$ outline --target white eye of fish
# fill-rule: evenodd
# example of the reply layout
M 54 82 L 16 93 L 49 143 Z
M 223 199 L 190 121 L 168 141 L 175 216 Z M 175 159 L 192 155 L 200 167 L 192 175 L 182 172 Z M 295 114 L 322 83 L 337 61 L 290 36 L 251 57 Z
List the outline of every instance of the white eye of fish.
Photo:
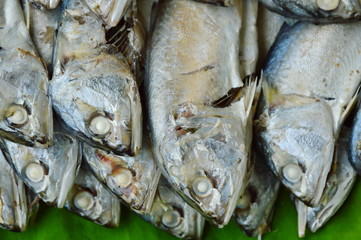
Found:
M 126 169 L 121 169 L 117 175 L 113 176 L 113 179 L 117 185 L 123 188 L 125 188 L 129 186 L 132 182 L 133 175 L 132 174 L 130 170 Z
M 246 190 L 242 196 L 241 194 L 241 197 L 239 199 L 237 203 L 237 208 L 243 209 L 247 209 L 249 206 L 251 202 L 251 196 L 248 190 Z
M 75 207 L 80 210 L 85 211 L 89 210 L 94 206 L 95 202 L 93 198 L 93 195 L 86 191 L 81 191 L 76 194 L 73 201 Z
M 338 7 L 340 0 L 317 0 L 316 2 L 319 8 L 323 9 L 321 10 L 330 11 L 336 9 Z
M 204 177 L 199 177 L 195 179 L 192 185 L 193 191 L 198 197 L 202 197 L 203 198 L 209 196 L 213 187 L 211 182 L 208 178 Z
M 23 106 L 17 105 L 13 105 L 9 107 L 8 112 L 7 121 L 11 123 L 12 124 L 18 125 L 22 125 L 26 123 L 28 119 L 28 114 L 26 110 Z
M 31 163 L 26 166 L 25 173 L 26 177 L 31 181 L 36 183 L 42 181 L 45 175 L 45 172 L 43 166 L 37 163 Z
M 98 117 L 94 117 L 90 122 L 90 129 L 94 134 L 99 135 L 105 135 L 109 133 L 111 129 L 111 123 L 109 119 L 103 116 L 96 116 Z
M 285 166 L 282 171 L 283 172 L 283 176 L 290 182 L 295 183 L 299 181 L 301 179 L 302 175 L 302 171 L 300 167 L 298 165 L 294 164 L 289 164 Z
M 162 216 L 162 224 L 167 227 L 169 228 L 173 228 L 177 227 L 180 223 L 181 221 L 181 217 L 179 212 L 175 210 L 167 210 Z

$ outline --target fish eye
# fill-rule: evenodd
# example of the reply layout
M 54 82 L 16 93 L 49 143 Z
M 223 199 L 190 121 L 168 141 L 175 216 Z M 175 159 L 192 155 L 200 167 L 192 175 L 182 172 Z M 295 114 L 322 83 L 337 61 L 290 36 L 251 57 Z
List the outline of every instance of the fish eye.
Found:
M 6 114 L 6 121 L 7 121 L 9 125 L 16 127 L 21 127 L 25 125 L 28 121 L 28 113 L 26 109 L 23 106 L 19 105 L 12 105 L 7 109 Z
M 301 179 L 302 175 L 302 170 L 299 165 L 293 164 L 288 164 L 283 168 L 282 173 L 285 179 L 290 182 L 292 183 L 296 183 Z
M 198 177 L 193 181 L 192 188 L 194 193 L 199 197 L 204 198 L 210 195 L 212 191 L 213 186 L 210 180 L 206 177 Z
M 337 8 L 340 2 L 340 0 L 316 0 L 316 2 L 317 6 L 323 10 L 328 11 L 329 11 L 333 10 Z
M 29 163 L 25 168 L 25 174 L 27 178 L 31 181 L 35 183 L 42 181 L 45 175 L 45 171 L 43 166 L 42 165 L 38 163 L 32 162 L 33 163 Z
M 84 190 L 79 192 L 74 196 L 73 203 L 76 208 L 82 211 L 86 211 L 92 209 L 95 203 L 95 202 L 92 194 L 87 191 Z
M 125 188 L 129 186 L 132 182 L 133 176 L 131 171 L 127 169 L 123 168 L 121 168 L 117 175 L 113 176 L 113 179 L 116 184 L 122 188 Z
M 178 226 L 181 222 L 181 217 L 180 213 L 176 210 L 167 210 L 164 214 L 163 212 L 162 218 L 161 220 L 163 225 L 168 228 L 174 228 Z
M 102 115 L 100 115 L 98 114 L 90 119 L 88 126 L 92 135 L 96 137 L 101 138 L 105 137 L 111 130 L 112 125 L 110 119 Z

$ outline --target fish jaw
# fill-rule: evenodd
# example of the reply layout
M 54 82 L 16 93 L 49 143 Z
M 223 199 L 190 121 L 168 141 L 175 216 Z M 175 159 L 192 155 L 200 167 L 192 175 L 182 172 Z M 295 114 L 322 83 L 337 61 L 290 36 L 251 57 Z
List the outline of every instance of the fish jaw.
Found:
M 160 172 L 157 166 L 156 167 L 151 151 L 149 154 L 145 153 L 146 149 L 143 149 L 139 156 L 133 157 L 124 157 L 120 156 L 94 148 L 84 143 L 83 150 L 83 158 L 93 173 L 101 183 L 115 195 L 126 205 L 139 214 L 144 214 L 148 213 L 160 176 Z
M 58 133 L 55 133 L 55 138 L 54 145 L 46 149 L 33 148 L 21 145 L 2 139 L 0 144 L 6 158 L 17 174 L 31 190 L 39 196 L 43 201 L 49 205 L 54 205 L 62 209 L 67 195 L 74 180 L 80 159 L 78 145 L 78 141 L 74 138 L 70 136 Z
M 50 86 L 50 95 L 53 101 L 53 106 L 57 113 L 71 131 L 83 140 L 93 146 L 106 150 L 110 150 L 121 155 L 134 155 L 138 153 L 141 145 L 142 127 L 142 119 L 140 99 L 137 86 L 131 74 L 122 61 L 116 57 L 108 54 L 103 54 L 92 59 L 86 62 L 79 62 L 67 67 L 65 72 L 52 80 Z M 104 136 L 98 135 L 91 130 L 91 120 L 98 116 L 105 118 L 110 123 L 110 131 Z
M 265 110 L 257 122 L 257 133 L 260 138 L 259 147 L 266 157 L 269 165 L 285 187 L 289 189 L 300 200 L 311 206 L 318 205 L 326 182 L 327 176 L 332 164 L 333 151 L 335 142 L 333 131 L 333 126 L 332 117 L 328 105 L 321 101 L 294 96 L 288 96 L 287 105 L 277 105 Z M 296 173 L 294 176 L 288 175 Z

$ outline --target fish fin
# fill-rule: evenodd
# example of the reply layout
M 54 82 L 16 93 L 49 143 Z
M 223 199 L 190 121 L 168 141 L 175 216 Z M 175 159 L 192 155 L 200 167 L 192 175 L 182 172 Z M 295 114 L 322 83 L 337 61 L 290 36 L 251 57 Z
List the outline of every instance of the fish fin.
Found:
M 229 106 L 234 102 L 240 100 L 240 96 L 242 92 L 242 88 L 244 87 L 238 87 L 234 88 L 231 88 L 225 95 L 218 99 L 213 102 L 212 102 L 211 106 L 217 108 L 224 108 Z
M 203 3 L 210 4 L 218 6 L 223 6 L 227 7 L 231 5 L 233 5 L 233 0 L 194 0 L 192 1 Z
M 342 122 L 343 124 L 345 120 L 348 116 L 355 104 L 357 104 L 359 98 L 358 98 L 360 91 L 361 85 L 360 85 L 355 92 L 354 96 L 351 99 L 345 107 L 343 111 L 342 112 L 341 116 L 339 120 L 335 122 L 336 126 L 340 126 Z M 337 129 L 336 127 L 335 129 Z
M 296 207 L 298 215 L 298 234 L 300 238 L 306 237 L 305 236 L 307 220 L 307 212 L 308 208 L 304 203 L 299 200 L 296 200 Z

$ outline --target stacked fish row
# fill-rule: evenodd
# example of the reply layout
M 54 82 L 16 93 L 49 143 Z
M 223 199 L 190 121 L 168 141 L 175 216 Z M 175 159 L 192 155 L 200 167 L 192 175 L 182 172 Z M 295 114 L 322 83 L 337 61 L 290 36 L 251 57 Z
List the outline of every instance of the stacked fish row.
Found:
M 356 116 L 353 126 L 344 126 L 345 120 L 356 103 L 361 79 L 361 48 L 357 45 L 361 38 L 361 24 L 348 21 L 360 19 L 361 6 L 359 1 L 303 0 L 288 1 L 262 0 L 262 5 L 286 17 L 265 10 L 256 0 L 163 0 L 159 1 L 139 0 L 0 0 L 0 145 L 2 152 L 0 174 L 0 225 L 9 230 L 24 231 L 29 218 L 35 215 L 39 199 L 52 206 L 63 207 L 81 216 L 104 226 L 117 227 L 120 216 L 120 202 L 126 205 L 156 226 L 181 238 L 201 238 L 205 219 L 221 228 L 233 217 L 248 236 L 259 236 L 268 231 L 280 183 L 291 191 L 299 216 L 299 235 L 304 236 L 306 225 L 314 232 L 323 225 L 343 203 L 357 177 L 352 165 L 361 173 L 359 145 L 361 113 Z

